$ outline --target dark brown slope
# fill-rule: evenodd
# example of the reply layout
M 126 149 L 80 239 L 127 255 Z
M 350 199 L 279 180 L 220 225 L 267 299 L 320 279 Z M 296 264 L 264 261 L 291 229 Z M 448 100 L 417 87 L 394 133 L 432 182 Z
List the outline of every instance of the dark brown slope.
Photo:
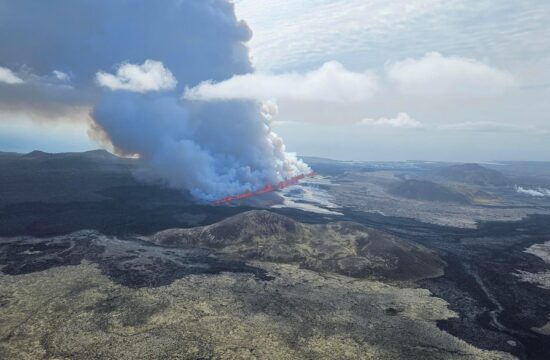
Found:
M 394 280 L 415 280 L 442 275 L 444 262 L 427 249 L 403 240 L 389 234 L 368 228 L 352 222 L 341 222 L 328 224 L 310 225 L 296 222 L 284 216 L 265 211 L 251 211 L 234 216 L 212 225 L 188 229 L 169 229 L 143 239 L 160 245 L 174 247 L 202 247 L 214 249 L 232 258 L 297 264 L 305 268 L 318 271 L 334 272 L 359 278 L 370 277 Z
M 484 167 L 478 164 L 460 164 L 441 168 L 436 170 L 434 175 L 453 181 L 484 186 L 505 186 L 510 184 L 510 180 L 501 173 L 495 170 Z
M 95 201 L 105 199 L 99 192 L 113 187 L 139 185 L 131 173 L 136 167 L 135 161 L 127 159 L 122 159 L 101 150 L 79 153 L 66 153 L 52 154 L 39 151 L 34 151 L 25 155 L 15 154 L 0 156 L 0 206 L 28 202 L 42 202 L 65 203 L 76 201 Z
M 456 191 L 439 184 L 425 180 L 408 179 L 397 183 L 389 187 L 388 192 L 393 195 L 409 199 L 424 201 L 432 201 L 454 203 L 465 204 L 469 203 L 468 197 Z

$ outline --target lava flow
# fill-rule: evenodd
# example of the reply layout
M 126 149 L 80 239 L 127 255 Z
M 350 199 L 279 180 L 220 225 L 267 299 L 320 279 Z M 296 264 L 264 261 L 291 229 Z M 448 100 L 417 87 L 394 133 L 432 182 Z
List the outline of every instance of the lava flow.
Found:
M 313 177 L 316 175 L 314 171 L 306 175 L 303 174 L 287 179 L 281 181 L 275 185 L 270 183 L 264 186 L 264 187 L 253 192 L 249 190 L 243 193 L 231 196 L 228 196 L 213 202 L 213 205 L 220 205 L 236 200 L 240 200 L 249 198 L 257 195 L 261 195 L 267 193 L 286 188 L 286 187 L 298 184 L 298 182 L 306 177 Z

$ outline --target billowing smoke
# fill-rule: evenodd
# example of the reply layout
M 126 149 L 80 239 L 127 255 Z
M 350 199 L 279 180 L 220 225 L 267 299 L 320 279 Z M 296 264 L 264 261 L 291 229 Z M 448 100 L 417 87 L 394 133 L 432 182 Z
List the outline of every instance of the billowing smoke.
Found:
M 121 152 L 127 154 L 137 154 L 150 169 L 149 175 L 161 177 L 172 187 L 190 190 L 194 196 L 204 199 L 212 199 L 261 187 L 270 182 L 308 171 L 307 166 L 286 152 L 282 140 L 270 130 L 270 111 L 262 111 L 258 104 L 250 102 L 194 103 L 181 100 L 174 92 L 144 94 L 119 91 L 114 91 L 104 95 L 95 108 L 93 114 L 96 122 L 108 135 L 113 145 Z
M 59 101 L 59 106 L 81 106 L 83 102 L 92 106 L 93 128 L 99 138 L 107 139 L 120 154 L 138 155 L 149 178 L 163 181 L 169 186 L 190 191 L 197 198 L 210 199 L 254 189 L 309 170 L 305 164 L 286 152 L 282 140 L 271 131 L 270 122 L 274 112 L 273 104 L 239 101 L 204 102 L 182 99 L 183 91 L 205 81 L 223 81 L 233 76 L 252 72 L 245 43 L 251 37 L 251 31 L 244 22 L 237 21 L 232 4 L 222 0 L 166 0 L 162 1 L 100 0 L 56 0 L 45 2 L 41 0 L 0 1 L 0 42 L 3 46 L 0 64 L 17 77 L 21 68 L 39 78 L 55 71 L 66 74 L 78 101 Z M 51 87 L 43 92 L 56 90 Z

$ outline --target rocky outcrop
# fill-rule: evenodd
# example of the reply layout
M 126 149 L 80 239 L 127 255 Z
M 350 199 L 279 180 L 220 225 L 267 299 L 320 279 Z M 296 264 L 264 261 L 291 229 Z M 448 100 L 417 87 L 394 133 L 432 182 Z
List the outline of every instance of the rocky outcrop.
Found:
M 304 268 L 322 272 L 333 272 L 360 278 L 372 277 L 394 280 L 414 280 L 442 275 L 445 264 L 439 257 L 427 249 L 384 232 L 367 228 L 359 224 L 350 222 L 339 222 L 327 224 L 302 224 L 284 216 L 267 211 L 250 211 L 226 219 L 212 225 L 188 229 L 168 229 L 142 239 L 162 246 L 190 248 L 201 247 L 213 249 L 226 256 L 242 260 L 254 260 L 293 264 L 297 264 Z

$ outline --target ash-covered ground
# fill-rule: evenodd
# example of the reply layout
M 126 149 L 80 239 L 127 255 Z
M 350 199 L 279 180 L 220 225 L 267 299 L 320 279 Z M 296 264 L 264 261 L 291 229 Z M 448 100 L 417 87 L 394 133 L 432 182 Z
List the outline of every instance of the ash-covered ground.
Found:
M 217 207 L 195 203 L 186 195 L 157 184 L 141 184 L 134 177 L 135 164 L 100 151 L 68 154 L 0 154 L 0 358 L 64 358 L 132 359 L 137 358 L 292 359 L 464 359 L 550 359 L 550 291 L 548 287 L 550 226 L 550 198 L 544 194 L 550 187 L 550 163 L 454 164 L 418 162 L 390 163 L 354 163 L 317 159 L 306 159 L 319 176 L 274 196 L 258 197 L 249 202 Z

